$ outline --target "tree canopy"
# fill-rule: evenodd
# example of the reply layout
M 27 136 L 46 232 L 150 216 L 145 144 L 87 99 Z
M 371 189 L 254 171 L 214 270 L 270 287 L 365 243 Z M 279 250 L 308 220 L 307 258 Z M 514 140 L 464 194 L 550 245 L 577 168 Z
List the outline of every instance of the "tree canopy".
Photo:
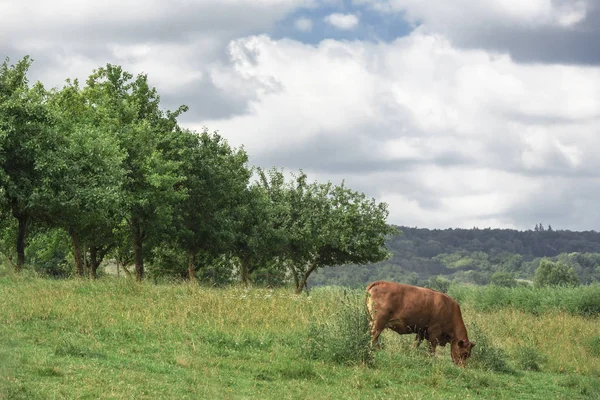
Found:
M 303 171 L 290 175 L 277 167 L 265 170 L 248 165 L 248 156 L 243 148 L 232 148 L 218 132 L 197 132 L 181 127 L 177 118 L 188 109 L 184 104 L 174 111 L 162 110 L 157 89 L 151 86 L 147 75 L 127 72 L 117 65 L 108 64 L 93 71 L 82 86 L 77 80 L 66 80 L 63 87 L 46 90 L 40 82 L 30 87 L 26 76 L 32 60 L 27 56 L 12 66 L 7 59 L 0 69 L 0 210 L 4 217 L 0 229 L 1 252 L 10 258 L 17 253 L 17 271 L 26 265 L 26 253 L 35 267 L 61 275 L 65 265 L 70 265 L 73 274 L 95 278 L 103 261 L 111 260 L 126 273 L 133 264 L 136 279 L 143 280 L 146 274 L 179 276 L 194 279 L 207 276 L 207 265 L 213 269 L 212 277 L 215 281 L 217 269 L 221 280 L 240 278 L 248 284 L 258 271 L 271 272 L 272 282 L 294 281 L 297 291 L 306 288 L 311 273 L 324 267 L 381 261 L 389 257 L 385 239 L 398 231 L 386 223 L 388 206 L 340 184 L 309 182 Z M 28 233 L 33 247 L 26 252 Z M 15 244 L 16 251 L 8 248 L 10 242 Z

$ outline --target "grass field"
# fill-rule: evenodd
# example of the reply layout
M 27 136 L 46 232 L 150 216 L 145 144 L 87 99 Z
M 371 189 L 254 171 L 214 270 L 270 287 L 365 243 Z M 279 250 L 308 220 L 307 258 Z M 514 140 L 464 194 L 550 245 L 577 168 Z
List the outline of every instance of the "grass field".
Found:
M 533 313 L 516 309 L 512 306 L 483 308 L 477 304 L 477 294 L 461 290 L 463 314 L 472 340 L 478 343 L 466 369 L 455 368 L 450 359 L 448 347 L 440 348 L 436 357 L 430 357 L 425 346 L 411 352 L 412 336 L 384 335 L 383 346 L 368 365 L 344 363 L 322 357 L 311 345 L 316 326 L 345 334 L 334 329 L 344 315 L 344 304 L 358 304 L 363 293 L 329 289 L 313 290 L 310 296 L 298 296 L 288 289 L 211 289 L 188 284 L 139 284 L 126 280 L 107 279 L 94 282 L 78 280 L 56 281 L 27 277 L 0 277 L 0 399 L 95 399 L 100 398 L 135 399 L 242 399 L 246 398 L 287 399 L 400 398 L 423 399 L 443 398 L 570 399 L 600 398 L 600 322 L 597 318 L 553 308 Z

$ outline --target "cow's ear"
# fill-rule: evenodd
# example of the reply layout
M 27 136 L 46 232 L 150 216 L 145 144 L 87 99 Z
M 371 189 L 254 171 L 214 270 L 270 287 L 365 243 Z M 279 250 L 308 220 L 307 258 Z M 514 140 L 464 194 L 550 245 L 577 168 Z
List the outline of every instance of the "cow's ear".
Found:
M 470 346 L 471 348 L 475 347 L 476 344 L 472 342 L 471 341 Z

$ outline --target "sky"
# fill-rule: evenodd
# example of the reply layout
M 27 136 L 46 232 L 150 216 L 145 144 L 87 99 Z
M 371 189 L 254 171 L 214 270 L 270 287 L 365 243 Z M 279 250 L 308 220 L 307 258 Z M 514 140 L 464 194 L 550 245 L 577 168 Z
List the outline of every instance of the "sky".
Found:
M 558 229 L 600 231 L 600 3 L 596 0 L 233 0 L 106 0 L 102 1 L 0 0 L 0 55 L 15 61 L 29 54 L 34 60 L 29 80 L 40 81 L 47 87 L 61 87 L 67 78 L 84 80 L 94 69 L 112 62 L 135 74 L 144 72 L 161 95 L 161 105 L 171 110 L 184 103 L 191 108 L 179 121 L 188 129 L 218 131 L 235 147 L 245 146 L 251 164 L 267 168 L 275 166 L 290 172 L 302 169 L 311 180 L 339 182 L 388 204 L 390 224 L 428 228 L 497 228 L 532 229 L 538 223 Z

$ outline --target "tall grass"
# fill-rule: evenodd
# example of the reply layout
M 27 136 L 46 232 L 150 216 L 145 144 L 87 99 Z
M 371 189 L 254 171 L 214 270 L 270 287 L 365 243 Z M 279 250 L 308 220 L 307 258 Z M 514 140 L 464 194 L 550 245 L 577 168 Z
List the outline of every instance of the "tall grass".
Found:
M 400 335 L 387 331 L 383 333 L 384 348 L 371 353 L 362 292 L 327 288 L 313 289 L 310 296 L 296 295 L 289 289 L 208 288 L 190 284 L 158 284 L 106 279 L 96 281 L 76 280 L 59 281 L 6 275 L 0 279 L 0 399 L 91 398 L 316 398 L 464 398 L 467 394 L 476 398 L 494 398 L 500 390 L 508 398 L 580 398 L 600 396 L 599 319 L 554 308 L 540 308 L 538 316 L 511 308 L 510 304 L 484 307 L 477 303 L 477 289 L 452 287 L 460 299 L 470 338 L 478 344 L 465 369 L 458 368 L 451 362 L 448 346 L 439 349 L 435 357 L 429 356 L 426 345 L 411 351 L 413 335 Z
M 327 319 L 315 319 L 309 323 L 306 341 L 306 355 L 311 359 L 315 360 L 330 361 L 345 365 L 372 365 L 374 360 L 374 353 L 370 343 L 371 339 L 370 334 L 369 319 L 365 305 L 362 291 L 336 290 L 339 294 L 339 303 Z
M 478 311 L 488 312 L 505 308 L 523 311 L 535 315 L 554 310 L 587 317 L 595 317 L 600 316 L 600 284 L 588 285 L 590 286 L 549 288 L 517 287 L 509 288 L 494 286 L 476 286 L 452 285 L 447 293 L 461 303 L 468 304 Z

